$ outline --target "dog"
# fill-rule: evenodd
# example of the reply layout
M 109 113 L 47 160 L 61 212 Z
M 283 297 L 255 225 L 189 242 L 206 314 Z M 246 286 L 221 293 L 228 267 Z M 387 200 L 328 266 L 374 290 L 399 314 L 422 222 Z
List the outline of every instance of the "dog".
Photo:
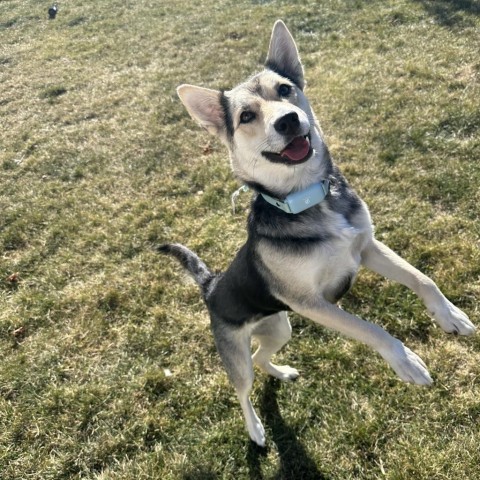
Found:
M 369 346 L 381 355 L 403 381 L 428 386 L 432 381 L 424 362 L 401 342 L 381 328 L 341 309 L 336 303 L 350 288 L 361 265 L 410 288 L 421 298 L 433 319 L 445 332 L 466 335 L 474 334 L 475 328 L 468 317 L 445 297 L 433 281 L 412 266 L 375 238 L 371 219 L 367 206 L 352 189 L 333 162 L 320 127 L 305 94 L 304 71 L 294 39 L 283 22 L 278 19 L 273 28 L 264 70 L 229 91 L 218 91 L 186 84 L 178 87 L 177 93 L 192 118 L 210 133 L 217 136 L 228 149 L 232 169 L 237 178 L 254 192 L 248 219 L 248 238 L 224 273 L 213 273 L 197 255 L 181 244 L 172 243 L 161 245 L 159 250 L 176 258 L 198 283 L 211 318 L 211 326 L 216 346 L 230 380 L 236 390 L 251 440 L 260 446 L 265 446 L 265 430 L 249 399 L 254 377 L 253 365 L 282 380 L 292 381 L 300 374 L 295 368 L 273 364 L 270 358 L 292 338 L 287 312 L 292 311 Z M 251 355 L 251 337 L 258 341 L 259 348 Z

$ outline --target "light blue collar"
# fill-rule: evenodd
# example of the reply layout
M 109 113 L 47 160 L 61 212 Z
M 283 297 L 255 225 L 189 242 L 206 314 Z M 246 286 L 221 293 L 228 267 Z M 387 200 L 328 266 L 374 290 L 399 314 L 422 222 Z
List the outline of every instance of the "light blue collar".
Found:
M 267 202 L 285 212 L 291 214 L 296 214 L 308 209 L 322 202 L 329 192 L 329 180 L 322 180 L 321 182 L 313 184 L 304 190 L 295 192 L 290 194 L 283 200 L 261 193 L 262 196 Z

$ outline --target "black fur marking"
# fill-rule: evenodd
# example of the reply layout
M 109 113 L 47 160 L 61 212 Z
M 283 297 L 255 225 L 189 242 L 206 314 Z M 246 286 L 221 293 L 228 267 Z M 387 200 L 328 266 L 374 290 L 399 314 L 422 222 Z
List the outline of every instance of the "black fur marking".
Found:
M 332 302 L 335 303 L 337 302 L 350 290 L 354 276 L 350 274 L 341 280 L 332 293 Z
M 262 239 L 266 241 L 275 248 L 296 254 L 308 254 L 311 249 L 331 239 L 332 235 L 314 226 L 321 225 L 324 214 L 319 206 L 316 206 L 294 215 L 285 212 L 268 203 L 260 194 L 253 201 L 251 214 L 249 218 L 249 235 L 253 238 L 255 243 Z
M 351 189 L 346 180 L 340 172 L 337 167 L 333 167 L 333 174 L 329 177 L 331 189 L 335 189 L 340 195 L 331 196 L 327 196 L 327 200 L 330 208 L 335 211 L 341 214 L 349 221 L 358 212 L 361 207 L 361 201 L 357 194 Z
M 268 60 L 265 65 L 265 68 L 270 70 L 279 75 L 293 82 L 298 88 L 302 89 L 300 79 L 298 78 L 294 75 L 292 75 L 292 72 L 288 72 L 284 69 L 280 67 L 277 63 L 272 60 Z
M 261 275 L 257 267 L 260 261 L 251 246 L 251 242 L 247 242 L 239 251 L 226 272 L 219 274 L 212 274 L 197 255 L 182 245 L 178 244 L 168 244 L 157 247 L 158 252 L 172 254 L 192 276 L 201 287 L 204 299 L 212 319 L 217 318 L 230 325 L 239 327 L 247 322 L 256 320 L 268 315 L 289 309 L 289 307 L 274 297 L 271 293 L 266 282 Z
M 281 237 L 270 237 L 264 234 L 262 238 L 266 239 L 270 244 L 279 250 L 283 249 L 294 254 L 300 254 L 305 255 L 309 253 L 311 249 L 333 238 L 332 236 L 326 234 L 324 235 L 320 234 L 316 236 L 306 237 L 285 236 Z
M 206 301 L 212 319 L 219 318 L 230 325 L 240 327 L 246 322 L 255 320 L 285 310 L 289 310 L 288 306 L 274 297 L 270 291 L 266 282 L 257 269 L 258 260 L 249 240 L 237 254 L 232 263 L 224 274 L 220 275 Z
M 225 91 L 220 91 L 220 103 L 222 107 L 224 115 L 224 121 L 227 134 L 229 138 L 232 138 L 234 133 L 234 128 L 232 115 L 229 101 L 224 92 Z

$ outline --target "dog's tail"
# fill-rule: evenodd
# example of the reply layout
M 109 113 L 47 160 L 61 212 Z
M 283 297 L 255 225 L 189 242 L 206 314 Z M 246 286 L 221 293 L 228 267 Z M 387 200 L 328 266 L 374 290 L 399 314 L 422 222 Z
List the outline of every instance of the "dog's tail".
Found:
M 209 285 L 216 275 L 210 271 L 203 261 L 193 252 L 183 245 L 175 243 L 176 244 L 164 244 L 157 247 L 158 252 L 171 255 L 177 259 L 201 288 L 204 296 L 207 295 Z

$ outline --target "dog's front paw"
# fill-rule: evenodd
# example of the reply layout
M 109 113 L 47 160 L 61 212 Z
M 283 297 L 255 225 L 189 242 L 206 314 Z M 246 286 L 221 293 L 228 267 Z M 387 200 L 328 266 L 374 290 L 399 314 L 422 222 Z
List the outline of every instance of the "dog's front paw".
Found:
M 408 348 L 403 345 L 399 340 L 388 351 L 381 354 L 401 379 L 406 382 L 421 385 L 429 385 L 433 382 L 425 364 L 420 357 Z
M 454 305 L 448 300 L 445 297 L 442 305 L 434 308 L 429 309 L 429 311 L 434 320 L 445 332 L 463 335 L 472 335 L 477 330 L 466 314 Z

